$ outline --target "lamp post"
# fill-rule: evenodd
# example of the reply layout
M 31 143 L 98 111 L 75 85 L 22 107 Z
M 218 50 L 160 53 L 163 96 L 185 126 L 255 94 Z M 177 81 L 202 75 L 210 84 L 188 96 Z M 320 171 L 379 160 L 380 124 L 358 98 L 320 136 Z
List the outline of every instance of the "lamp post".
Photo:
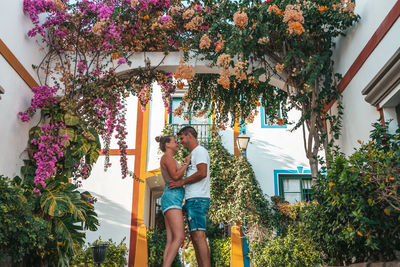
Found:
M 236 137 L 236 141 L 238 148 L 241 153 L 241 154 L 245 154 L 250 138 L 242 132 L 239 136 Z
M 93 262 L 95 265 L 96 263 L 98 267 L 101 266 L 101 263 L 104 263 L 106 256 L 107 252 L 108 244 L 98 244 L 91 247 L 92 249 L 92 254 Z

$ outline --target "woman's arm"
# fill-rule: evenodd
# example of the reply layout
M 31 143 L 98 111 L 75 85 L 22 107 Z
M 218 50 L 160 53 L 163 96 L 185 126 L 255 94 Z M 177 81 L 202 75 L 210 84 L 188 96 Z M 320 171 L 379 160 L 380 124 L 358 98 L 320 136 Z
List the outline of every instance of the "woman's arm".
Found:
M 162 159 L 162 163 L 165 168 L 168 172 L 172 180 L 180 180 L 183 176 L 186 170 L 190 160 L 191 155 L 189 155 L 185 160 L 185 164 L 179 168 L 178 167 L 174 158 L 168 156 L 164 156 Z

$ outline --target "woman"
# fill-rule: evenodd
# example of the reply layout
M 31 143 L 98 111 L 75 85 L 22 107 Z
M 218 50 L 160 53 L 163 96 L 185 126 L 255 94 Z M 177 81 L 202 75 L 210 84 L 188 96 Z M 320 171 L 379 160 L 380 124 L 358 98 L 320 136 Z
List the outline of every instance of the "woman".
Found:
M 180 188 L 169 189 L 168 186 L 171 180 L 178 180 L 182 178 L 190 161 L 191 154 L 185 160 L 185 164 L 181 167 L 177 161 L 172 157 L 178 152 L 179 146 L 174 136 L 156 136 L 156 141 L 160 143 L 160 149 L 164 154 L 160 161 L 160 165 L 161 173 L 166 184 L 164 192 L 161 198 L 161 206 L 163 214 L 165 218 L 165 222 L 167 234 L 167 242 L 163 257 L 163 267 L 171 266 L 171 265 L 181 245 L 183 244 L 185 236 L 184 229 L 184 222 L 182 212 L 182 205 L 184 197 L 184 190 L 181 186 Z

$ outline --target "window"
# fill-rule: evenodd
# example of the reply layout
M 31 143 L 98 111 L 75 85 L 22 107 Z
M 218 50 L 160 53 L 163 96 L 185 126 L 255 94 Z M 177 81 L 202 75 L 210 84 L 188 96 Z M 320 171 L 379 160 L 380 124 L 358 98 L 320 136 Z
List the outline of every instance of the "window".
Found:
M 310 190 L 311 192 L 312 180 L 311 175 L 295 174 L 289 174 L 291 175 L 283 174 L 279 174 L 279 195 L 285 198 L 285 200 L 291 203 L 295 203 L 301 201 L 310 201 L 311 197 Z
M 263 105 L 260 106 L 261 120 L 261 128 L 287 128 L 287 126 L 285 123 L 284 125 L 270 124 L 268 122 L 268 117 L 265 111 L 265 109 Z M 278 111 L 279 116 L 281 116 L 281 110 Z
M 210 127 L 211 123 L 211 118 L 206 114 L 201 117 L 191 116 L 191 114 L 185 110 L 181 116 L 174 116 L 175 109 L 179 107 L 181 102 L 182 102 L 182 98 L 173 98 L 172 107 L 172 111 L 169 118 L 169 122 L 172 126 L 173 134 L 175 134 L 183 127 L 189 125 L 193 127 L 197 131 L 198 135 L 197 139 L 198 139 L 199 143 L 206 147 L 208 146 L 209 138 L 210 137 L 209 132 Z M 190 117 L 190 120 L 186 119 Z

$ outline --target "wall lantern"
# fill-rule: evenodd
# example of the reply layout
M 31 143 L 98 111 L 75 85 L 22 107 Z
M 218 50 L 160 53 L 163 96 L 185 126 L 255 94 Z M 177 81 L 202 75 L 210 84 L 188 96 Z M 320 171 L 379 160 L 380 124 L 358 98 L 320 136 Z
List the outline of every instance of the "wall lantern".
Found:
M 250 137 L 249 137 L 242 132 L 239 136 L 236 137 L 236 142 L 239 149 L 242 153 L 245 153 L 247 149 L 248 144 L 250 139 Z

